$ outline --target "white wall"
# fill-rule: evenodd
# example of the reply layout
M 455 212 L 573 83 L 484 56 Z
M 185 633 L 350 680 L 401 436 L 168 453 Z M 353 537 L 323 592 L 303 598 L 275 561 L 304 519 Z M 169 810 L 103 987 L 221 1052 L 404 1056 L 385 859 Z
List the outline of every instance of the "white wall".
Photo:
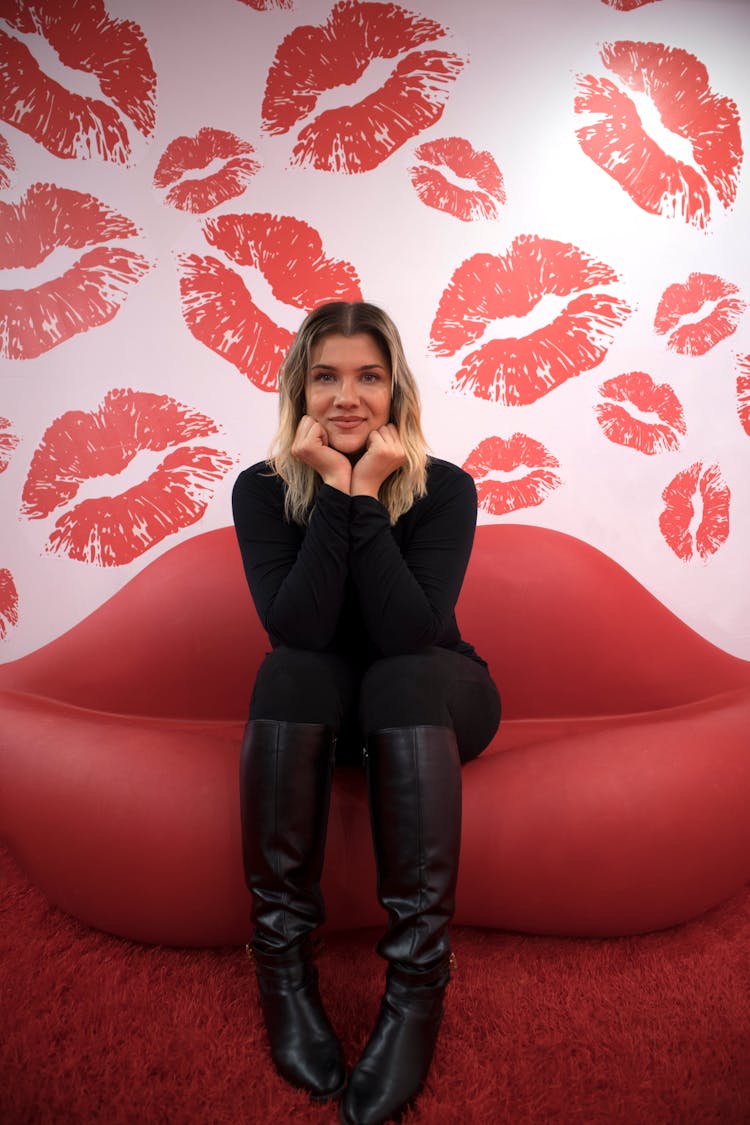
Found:
M 548 450 L 548 484 L 535 505 L 517 488 L 503 491 L 525 506 L 480 514 L 480 521 L 530 522 L 573 533 L 609 553 L 694 628 L 727 650 L 750 659 L 750 426 L 737 385 L 750 381 L 749 181 L 732 121 L 750 117 L 749 6 L 740 0 L 654 0 L 628 11 L 600 0 L 462 0 L 418 0 L 401 8 L 405 28 L 394 57 L 369 59 L 377 41 L 392 42 L 396 6 L 353 2 L 343 43 L 309 46 L 297 64 L 331 86 L 292 130 L 272 134 L 263 93 L 281 41 L 300 26 L 322 27 L 333 7 L 329 0 L 302 0 L 266 11 L 239 0 L 106 0 L 109 26 L 72 35 L 113 64 L 114 79 L 107 91 L 66 52 L 70 28 L 42 35 L 0 18 L 8 75 L 0 109 L 0 134 L 7 143 L 7 185 L 0 193 L 0 363 L 0 439 L 2 538 L 0 553 L 0 656 L 7 661 L 37 648 L 88 614 L 153 559 L 183 538 L 230 523 L 229 494 L 238 468 L 263 457 L 275 427 L 276 395 L 259 387 L 268 337 L 294 331 L 308 307 L 334 293 L 286 221 L 245 218 L 245 244 L 265 265 L 241 265 L 205 240 L 204 225 L 223 215 L 294 217 L 320 236 L 323 256 L 350 264 L 338 277 L 395 316 L 422 389 L 427 436 L 435 453 L 463 465 L 483 440 L 522 434 Z M 298 134 L 317 114 L 365 99 L 390 80 L 398 62 L 410 56 L 417 18 L 437 22 L 417 51 L 445 53 L 449 76 L 434 86 L 443 111 L 426 127 L 406 126 L 404 144 L 383 156 L 396 126 L 383 116 L 361 127 L 356 152 L 374 167 L 354 172 L 352 145 L 344 141 L 337 171 L 293 163 Z M 532 401 L 506 406 L 514 391 L 481 397 L 479 387 L 496 385 L 499 367 L 484 359 L 475 387 L 454 385 L 467 356 L 493 339 L 514 338 L 533 382 L 551 323 L 585 292 L 615 302 L 619 324 L 606 332 L 589 321 L 584 344 L 598 339 L 602 356 Z M 244 188 L 203 214 L 172 206 L 153 177 L 168 144 L 206 127 L 227 131 L 247 145 Z M 443 138 L 462 138 L 492 158 L 503 180 L 493 217 L 460 218 L 424 203 L 412 183 L 419 145 Z M 674 432 L 673 447 L 652 453 L 611 440 L 598 421 L 602 384 L 633 371 L 671 389 L 682 408 L 685 433 Z M 730 302 L 727 333 L 699 355 L 675 351 L 653 325 L 664 292 L 693 273 L 719 278 Z M 191 334 L 184 305 L 194 302 L 205 319 L 204 297 L 180 294 L 199 285 L 213 257 L 242 297 L 234 313 L 217 301 L 210 316 L 245 354 L 258 334 L 263 340 L 247 374 Z M 69 295 L 76 333 L 53 346 L 65 284 L 58 280 L 97 245 L 141 255 L 140 280 L 98 279 L 90 295 L 81 297 L 81 272 Z M 435 317 L 456 270 L 479 254 L 489 256 L 483 277 L 469 286 L 458 317 L 464 325 L 472 304 L 488 303 L 478 338 L 439 355 Z M 66 220 L 59 193 L 46 195 L 35 213 L 22 203 L 34 183 L 94 196 L 136 226 L 83 233 L 80 212 Z M 102 103 L 131 148 L 127 162 L 92 152 L 70 115 Z M 668 214 L 659 171 L 674 157 L 710 210 L 704 221 Z M 565 277 L 578 251 L 611 273 L 608 280 L 569 279 L 569 293 L 551 292 L 550 262 L 557 254 Z M 153 484 L 151 507 L 136 495 L 169 453 L 198 445 L 214 452 L 185 455 L 194 462 L 185 493 L 172 466 Z M 621 115 L 611 126 L 598 110 L 575 112 L 587 75 L 606 80 Z M 592 125 L 607 131 L 610 161 L 637 199 L 584 152 L 576 132 Z M 634 42 L 631 85 L 602 63 L 607 43 Z M 683 547 L 671 532 L 662 492 L 683 479 Z M 161 396 L 151 404 L 125 394 L 130 411 L 92 418 L 115 388 Z M 523 251 L 511 278 L 503 259 L 518 236 L 531 236 L 538 278 Z M 205 416 L 192 437 L 183 415 L 169 428 L 163 396 Z M 721 317 L 721 302 L 709 295 L 678 323 Z M 359 52 L 363 73 L 353 86 L 340 85 Z M 217 159 L 182 178 L 203 179 L 227 163 Z M 490 475 L 505 481 L 529 475 L 529 464 Z M 195 506 L 180 528 L 176 502 L 187 495 Z M 629 403 L 629 416 L 652 426 L 659 418 Z M 143 83 L 138 89 L 139 55 L 127 51 L 142 32 Z M 20 5 L 45 27 L 43 2 Z M 661 101 L 662 119 L 649 92 L 632 89 L 638 75 Z M 710 183 L 704 163 L 725 140 Z M 103 324 L 96 304 L 111 298 L 114 315 Z M 29 51 L 48 79 L 29 79 Z M 446 179 L 463 190 L 476 186 L 444 168 Z M 154 519 L 167 512 L 164 538 L 154 540 Z M 408 118 L 416 113 L 413 89 L 401 105 Z M 77 474 L 81 482 L 61 496 L 61 482 Z M 639 117 L 650 140 L 634 143 Z M 511 316 L 510 293 L 526 295 Z M 148 65 L 156 75 L 155 94 L 148 94 Z M 352 25 L 370 29 L 356 46 Z M 571 350 L 570 323 L 559 344 Z M 36 239 L 37 254 L 21 251 Z

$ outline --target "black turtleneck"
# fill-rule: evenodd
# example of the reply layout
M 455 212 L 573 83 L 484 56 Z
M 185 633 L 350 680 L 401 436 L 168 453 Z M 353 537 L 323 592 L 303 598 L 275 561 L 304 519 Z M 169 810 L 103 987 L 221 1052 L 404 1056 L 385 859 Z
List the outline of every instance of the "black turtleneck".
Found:
M 378 500 L 364 496 L 353 497 L 325 484 L 320 487 L 309 524 L 304 527 L 285 520 L 283 483 L 263 461 L 241 472 L 235 484 L 232 499 L 235 526 L 249 587 L 259 616 L 273 647 L 281 644 L 309 650 L 334 650 L 347 655 L 361 666 L 379 657 L 418 652 L 432 646 L 448 648 L 485 663 L 460 636 L 454 611 L 473 544 L 477 508 L 476 489 L 471 475 L 447 461 L 429 458 L 426 494 L 391 527 L 387 510 Z

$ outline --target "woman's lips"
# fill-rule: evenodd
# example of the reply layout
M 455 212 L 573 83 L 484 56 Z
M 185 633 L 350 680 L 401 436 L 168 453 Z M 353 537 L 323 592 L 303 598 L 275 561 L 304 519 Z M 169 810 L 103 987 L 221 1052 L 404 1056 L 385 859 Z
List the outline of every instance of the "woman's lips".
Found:
M 110 390 L 99 409 L 90 413 L 71 411 L 56 420 L 47 430 L 34 454 L 22 495 L 22 515 L 32 519 L 44 518 L 76 497 L 82 483 L 102 475 L 120 473 L 141 450 L 159 451 L 177 444 L 144 482 L 118 495 L 84 500 L 66 511 L 55 524 L 46 547 L 48 552 L 103 566 L 119 566 L 133 561 L 167 536 L 196 523 L 203 515 L 217 483 L 232 467 L 235 461 L 227 454 L 209 446 L 180 444 L 217 433 L 219 427 L 209 418 L 167 396 L 125 389 Z
M 679 449 L 681 438 L 687 432 L 682 406 L 672 387 L 667 384 L 656 384 L 647 373 L 637 371 L 618 376 L 603 383 L 599 388 L 599 394 L 608 401 L 596 405 L 595 410 L 599 424 L 609 440 L 650 455 Z M 630 414 L 622 404 L 630 404 L 642 412 L 656 414 L 660 422 L 647 422 Z
M 360 282 L 351 264 L 326 257 L 318 232 L 303 221 L 286 216 L 259 214 L 226 214 L 204 222 L 203 231 L 207 241 L 239 265 L 260 269 L 277 299 L 305 312 L 327 300 L 361 300 Z M 183 319 L 194 337 L 232 364 L 259 389 L 276 392 L 278 368 L 293 341 L 293 335 L 258 308 L 240 275 L 217 258 L 183 254 L 179 258 Z
M 655 313 L 654 328 L 658 334 L 665 335 L 673 329 L 667 340 L 667 348 L 683 355 L 702 355 L 734 332 L 747 306 L 737 286 L 713 274 L 692 273 L 684 283 L 671 284 L 663 293 Z M 716 302 L 712 311 L 700 320 L 675 327 L 683 316 L 691 316 L 700 311 L 706 303 Z
M 438 355 L 451 355 L 483 334 L 487 326 L 497 318 L 525 316 L 546 295 L 568 296 L 575 290 L 613 284 L 619 280 L 615 271 L 572 245 L 528 235 L 517 237 L 505 255 L 476 254 L 459 266 L 442 296 L 431 331 L 430 349 Z M 526 405 L 539 399 L 567 380 L 598 365 L 605 357 L 617 330 L 633 311 L 627 303 L 605 292 L 584 292 L 573 298 L 548 326 L 523 336 L 491 340 L 464 358 L 453 380 L 454 388 L 503 405 Z
M 329 420 L 329 423 L 337 427 L 337 428 L 346 430 L 355 429 L 364 424 L 365 419 L 361 418 L 335 418 Z
M 750 354 L 735 357 L 738 371 L 736 384 L 737 398 L 737 409 L 740 422 L 745 432 L 750 436 Z
M 729 521 L 730 491 L 721 475 L 719 466 L 715 464 L 705 468 L 701 462 L 696 462 L 688 468 L 678 473 L 665 488 L 662 494 L 665 506 L 659 518 L 659 523 L 664 539 L 678 558 L 688 562 L 696 552 L 704 561 L 715 554 L 728 537 L 730 528 Z M 700 494 L 700 522 L 691 530 L 696 514 L 697 493 Z
M 497 219 L 500 205 L 506 202 L 502 175 L 490 152 L 476 151 L 466 138 L 453 136 L 423 143 L 416 150 L 415 155 L 422 163 L 409 168 L 410 179 L 419 197 L 426 205 L 445 212 L 465 221 L 480 219 Z M 442 165 L 460 178 L 474 182 L 474 190 L 457 185 L 448 179 L 438 168 Z
M 15 583 L 11 572 L 6 568 L 0 568 L 0 641 L 4 640 L 10 630 L 18 624 L 19 616 L 18 610 L 19 600 Z
M 110 18 L 102 0 L 80 0 L 67 6 L 55 0 L 28 0 L 23 4 L 15 4 L 9 14 L 2 13 L 7 24 L 22 33 L 43 35 L 65 66 L 96 76 L 103 93 L 118 109 L 101 100 L 72 93 L 44 74 L 24 42 L 0 30 L 0 57 L 13 79 L 0 87 L 0 117 L 30 136 L 59 158 L 96 157 L 127 164 L 131 152 L 126 122 L 117 109 L 147 138 L 154 130 L 156 77 L 145 37 L 135 22 Z
M 406 142 L 439 119 L 465 60 L 453 53 L 438 50 L 416 51 L 417 46 L 445 37 L 446 29 L 438 23 L 390 3 L 360 3 L 344 0 L 334 6 L 325 25 L 296 27 L 280 44 L 268 74 L 262 110 L 264 130 L 273 134 L 286 133 L 314 111 L 321 93 L 356 82 L 374 59 L 393 59 L 407 52 L 381 87 L 354 105 L 325 111 L 302 128 L 292 154 L 292 163 L 336 172 L 357 173 L 372 170 Z
M 237 197 L 244 192 L 250 180 L 260 168 L 260 163 L 253 156 L 253 146 L 230 132 L 204 126 L 193 136 L 179 136 L 168 145 L 157 166 L 154 177 L 154 185 L 159 188 L 170 188 L 166 196 L 167 203 L 179 209 L 194 213 L 205 213 L 226 200 Z M 213 160 L 226 161 L 222 169 L 202 179 L 180 179 L 187 171 L 205 169 Z
M 475 479 L 479 507 L 492 515 L 501 515 L 522 508 L 540 505 L 563 482 L 554 470 L 560 467 L 559 462 L 542 443 L 522 433 L 515 433 L 508 439 L 492 436 L 485 439 L 470 453 L 462 467 Z M 502 480 L 490 475 L 498 472 L 511 473 L 522 466 L 530 468 L 530 472 L 519 478 Z
M 152 268 L 151 263 L 140 254 L 119 247 L 97 246 L 82 255 L 75 264 L 59 277 L 30 289 L 0 289 L 0 356 L 12 359 L 34 359 L 74 336 L 112 320 L 129 294 L 130 288 Z M 79 249 L 98 242 L 131 237 L 138 234 L 138 229 L 130 220 L 89 195 L 48 184 L 33 184 L 18 204 L 0 203 L 0 225 L 7 234 L 0 252 L 0 269 L 37 266 L 59 247 Z
M 723 209 L 729 209 L 735 200 L 743 154 L 737 103 L 710 91 L 706 67 L 690 52 L 653 42 L 622 41 L 602 46 L 601 61 L 632 91 L 649 95 L 665 127 L 691 143 L 694 159 L 700 171 L 668 155 L 644 132 L 638 112 L 631 98 L 609 79 L 586 75 L 579 76 L 575 112 L 595 115 L 596 119 L 575 130 L 583 151 L 621 185 L 635 203 L 648 212 L 668 217 L 678 216 L 702 229 L 710 220 L 711 202 L 708 186 L 712 186 Z
M 10 420 L 0 416 L 0 473 L 4 472 L 8 467 L 13 452 L 19 443 L 19 439 L 13 431 Z

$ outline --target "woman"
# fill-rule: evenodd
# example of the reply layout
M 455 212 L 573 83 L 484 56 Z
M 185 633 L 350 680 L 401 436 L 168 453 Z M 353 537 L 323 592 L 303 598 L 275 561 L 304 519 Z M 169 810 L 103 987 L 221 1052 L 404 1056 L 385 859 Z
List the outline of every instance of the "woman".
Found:
M 429 456 L 421 429 L 418 393 L 395 326 L 385 312 L 367 303 L 332 302 L 313 311 L 303 323 L 279 372 L 280 422 L 271 458 L 241 473 L 233 491 L 234 519 L 250 591 L 272 646 L 256 677 L 241 758 L 241 807 L 245 872 L 252 896 L 254 930 L 250 944 L 272 1056 L 280 1074 L 321 1101 L 344 1093 L 340 1120 L 355 1125 L 387 1121 L 413 1100 L 428 1072 L 440 1023 L 451 958 L 447 928 L 453 913 L 460 839 L 461 763 L 481 753 L 497 730 L 501 704 L 485 663 L 460 636 L 453 613 L 472 547 L 476 521 L 476 489 L 470 476 L 454 465 Z M 320 884 L 334 762 L 365 763 L 380 900 L 389 913 L 388 929 L 376 948 L 388 963 L 385 990 L 376 1026 L 347 1084 L 340 1046 L 320 1002 L 311 935 L 324 918 Z

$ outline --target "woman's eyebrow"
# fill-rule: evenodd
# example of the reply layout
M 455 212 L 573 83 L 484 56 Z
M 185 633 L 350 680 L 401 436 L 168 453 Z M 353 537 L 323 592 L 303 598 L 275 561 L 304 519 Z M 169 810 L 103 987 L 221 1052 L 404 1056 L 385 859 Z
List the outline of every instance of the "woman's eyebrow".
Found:
M 356 368 L 357 371 L 376 370 L 386 370 L 385 365 L 374 363 L 372 364 L 366 364 Z M 333 371 L 337 370 L 336 365 L 318 363 L 312 365 L 311 370 L 316 370 Z

